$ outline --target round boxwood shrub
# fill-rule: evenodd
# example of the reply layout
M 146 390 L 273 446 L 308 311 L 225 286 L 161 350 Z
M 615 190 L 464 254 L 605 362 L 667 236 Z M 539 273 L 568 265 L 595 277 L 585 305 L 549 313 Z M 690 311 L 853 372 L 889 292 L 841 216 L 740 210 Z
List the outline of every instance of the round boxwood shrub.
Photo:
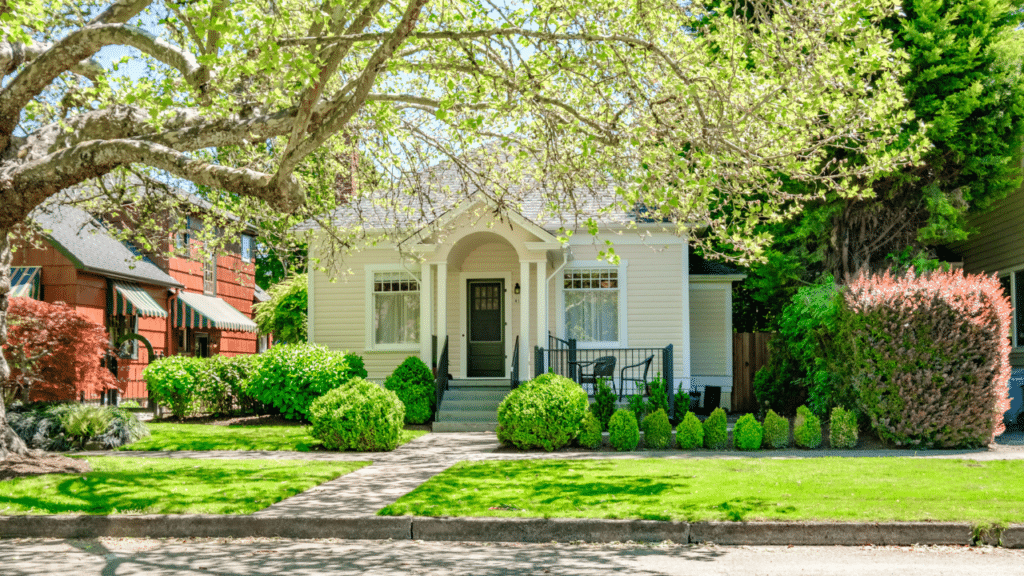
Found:
M 858 426 L 856 415 L 852 412 L 837 406 L 832 411 L 830 421 L 829 439 L 832 448 L 854 448 L 858 440 Z
M 274 407 L 289 419 L 309 419 L 309 407 L 315 399 L 336 388 L 354 377 L 366 378 L 366 370 L 352 365 L 351 357 L 319 345 L 302 344 L 298 345 L 278 345 L 258 356 L 259 360 L 246 383 L 246 393 L 260 402 Z
M 631 451 L 636 449 L 639 443 L 639 427 L 635 415 L 631 410 L 623 408 L 616 411 L 609 420 L 609 427 L 610 443 L 616 450 L 623 451 Z
M 727 419 L 725 411 L 721 408 L 716 408 L 703 423 L 704 439 L 704 446 L 709 449 L 716 450 L 722 450 L 726 448 L 728 439 L 727 424 Z
M 762 426 L 752 414 L 746 414 L 738 419 L 733 432 L 733 444 L 739 450 L 749 451 L 760 450 L 764 434 L 764 430 Z
M 666 412 L 662 409 L 658 409 L 657 411 L 645 417 L 642 423 L 645 447 L 651 449 L 659 450 L 667 448 L 671 439 L 671 433 L 672 429 Z
M 395 392 L 405 406 L 406 412 L 406 423 L 415 424 L 421 424 L 429 420 L 433 415 L 435 400 L 435 387 L 433 374 L 423 361 L 415 356 L 410 356 L 398 366 L 392 374 L 385 379 L 384 387 Z
M 602 430 L 607 429 L 609 421 L 615 410 L 615 405 L 618 397 L 603 377 L 597 381 L 595 392 L 595 403 L 591 405 L 591 409 L 597 417 L 602 426 Z
M 790 427 L 788 419 L 779 415 L 773 410 L 769 409 L 764 421 L 764 429 L 763 446 L 777 449 L 788 447 L 789 443 L 789 439 Z
M 169 407 L 173 415 L 180 419 L 198 410 L 201 402 L 201 385 L 207 371 L 203 359 L 184 356 L 172 356 L 152 362 L 143 371 L 143 379 L 145 380 L 151 401 Z
M 564 447 L 579 436 L 588 407 L 587 396 L 580 386 L 568 378 L 554 374 L 543 374 L 521 385 L 507 395 L 498 408 L 498 425 L 496 431 L 499 441 L 521 449 L 542 448 L 549 451 Z
M 583 424 L 578 441 L 579 445 L 585 448 L 592 449 L 598 448 L 602 443 L 602 428 L 601 423 L 595 414 L 588 410 L 585 415 Z
M 797 410 L 797 414 L 794 424 L 794 438 L 797 446 L 804 448 L 816 448 L 821 445 L 822 435 L 820 419 L 812 413 L 808 407 L 804 406 L 800 406 Z
M 311 434 L 331 450 L 382 451 L 394 450 L 397 446 L 405 417 L 404 406 L 395 393 L 358 377 L 354 377 L 316 399 L 310 404 L 309 411 L 312 428 Z
M 676 441 L 679 448 L 685 450 L 691 450 L 699 448 L 703 445 L 704 433 L 703 425 L 694 413 L 688 411 L 685 416 L 676 429 Z

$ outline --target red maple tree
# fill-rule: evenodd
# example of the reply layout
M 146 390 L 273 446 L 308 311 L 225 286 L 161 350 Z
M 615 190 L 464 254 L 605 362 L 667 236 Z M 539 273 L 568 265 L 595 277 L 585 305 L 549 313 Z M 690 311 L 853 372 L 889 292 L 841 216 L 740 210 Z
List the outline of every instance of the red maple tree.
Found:
M 9 308 L 9 336 L 3 350 L 6 357 L 13 359 L 10 380 L 4 384 L 4 401 L 27 397 L 31 401 L 56 401 L 77 399 L 83 391 L 88 397 L 117 386 L 112 373 L 101 365 L 102 359 L 109 349 L 109 339 L 105 328 L 92 322 L 64 302 L 49 303 L 27 298 L 11 298 Z

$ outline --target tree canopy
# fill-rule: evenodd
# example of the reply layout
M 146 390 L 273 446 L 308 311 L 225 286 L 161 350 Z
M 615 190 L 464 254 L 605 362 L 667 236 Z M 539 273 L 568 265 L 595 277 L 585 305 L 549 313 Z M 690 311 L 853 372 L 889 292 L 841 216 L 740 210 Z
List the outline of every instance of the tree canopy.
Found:
M 614 0 L 540 0 L 498 4 L 490 0 L 324 0 L 315 6 L 294 0 L 27 0 L 1 3 L 0 83 L 0 345 L 4 339 L 11 231 L 47 202 L 90 202 L 97 211 L 169 197 L 159 186 L 136 190 L 100 185 L 83 192 L 80 185 L 129 171 L 141 177 L 120 182 L 189 183 L 215 206 L 228 206 L 244 221 L 255 220 L 278 232 L 303 219 L 326 223 L 323 214 L 364 194 L 382 202 L 404 196 L 426 205 L 431 199 L 415 195 L 429 170 L 444 161 L 505 207 L 519 202 L 509 182 L 534 182 L 553 211 L 580 205 L 581 195 L 616 188 L 620 208 L 642 206 L 652 217 L 674 222 L 681 232 L 704 230 L 701 242 L 726 241 L 741 260 L 759 257 L 770 239 L 757 226 L 786 219 L 823 194 L 863 197 L 878 175 L 919 158 L 919 148 L 895 144 L 912 118 L 898 80 L 907 65 L 881 21 L 896 14 L 896 5 L 884 0 L 805 0 L 766 8 L 764 3 L 655 0 L 626 5 Z M 344 248 L 361 230 L 330 230 L 329 238 Z M 860 159 L 857 163 L 834 159 L 836 149 Z M 0 457 L 14 444 L 3 436 Z M 0 356 L 0 380 L 9 372 Z M 794 193 L 790 181 L 805 185 Z

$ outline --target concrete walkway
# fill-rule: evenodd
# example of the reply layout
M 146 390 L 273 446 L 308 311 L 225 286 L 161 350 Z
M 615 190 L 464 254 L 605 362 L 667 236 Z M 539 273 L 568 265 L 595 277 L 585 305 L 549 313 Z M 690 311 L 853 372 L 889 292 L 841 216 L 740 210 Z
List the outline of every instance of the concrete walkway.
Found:
M 667 450 L 626 452 L 567 450 L 549 453 L 541 451 L 521 452 L 501 448 L 494 433 L 464 433 L 426 434 L 390 452 L 378 453 L 298 452 L 270 451 L 85 452 L 76 455 L 161 458 L 347 461 L 373 461 L 370 465 L 277 503 L 254 514 L 272 517 L 337 517 L 370 516 L 456 463 L 462 461 L 550 459 L 554 460 L 639 459 L 647 458 L 670 459 L 743 459 L 750 458 L 795 459 L 834 457 L 900 457 L 987 460 L 1024 460 L 1024 433 L 1005 434 L 987 449 L 963 450 L 776 450 L 753 452 L 728 451 L 724 452 Z

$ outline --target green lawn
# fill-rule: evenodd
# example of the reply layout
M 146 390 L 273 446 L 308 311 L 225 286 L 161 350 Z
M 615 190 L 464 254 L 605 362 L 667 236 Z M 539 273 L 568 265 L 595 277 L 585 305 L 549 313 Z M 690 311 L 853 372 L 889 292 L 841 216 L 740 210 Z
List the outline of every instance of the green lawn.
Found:
M 929 460 L 906 458 L 817 458 L 800 460 L 771 460 L 767 459 L 530 461 L 459 463 L 379 512 L 384 515 L 627 518 L 694 521 L 717 520 L 958 521 L 1024 523 L 1024 461 Z
M 370 462 L 333 462 L 226 460 L 175 460 L 120 457 L 88 457 L 93 471 L 86 474 L 60 474 L 19 478 L 0 482 L 0 515 L 81 513 L 90 514 L 141 513 L 181 514 L 186 513 L 249 514 L 317 485 L 365 466 Z
M 120 449 L 129 451 L 226 450 L 266 450 L 307 451 L 322 443 L 309 434 L 311 426 L 229 426 L 194 424 L 147 423 L 152 435 Z M 399 444 L 404 444 L 427 433 L 423 431 L 413 431 L 403 430 Z

